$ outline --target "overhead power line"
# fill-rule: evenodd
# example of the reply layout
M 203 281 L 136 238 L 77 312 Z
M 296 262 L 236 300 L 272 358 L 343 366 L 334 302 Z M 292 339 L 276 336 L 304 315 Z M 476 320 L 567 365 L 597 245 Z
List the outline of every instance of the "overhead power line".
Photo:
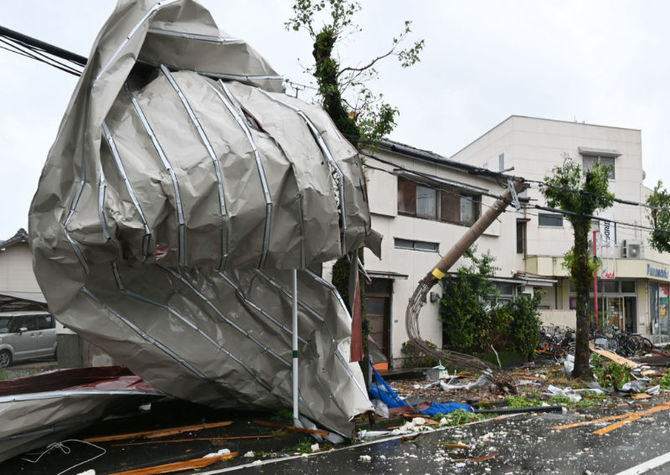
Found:
M 22 56 L 42 62 L 63 71 L 79 77 L 82 73 L 81 68 L 85 66 L 88 61 L 86 57 L 7 28 L 0 25 L 0 48 Z M 584 215 L 593 220 L 615 223 L 634 229 L 638 229 L 649 232 L 659 231 L 669 233 L 670 231 L 637 224 L 622 222 L 596 216 Z M 558 187 L 541 180 L 527 180 L 520 177 L 506 176 L 510 179 L 521 179 L 528 183 L 534 183 L 542 186 L 589 195 L 593 195 L 593 193 L 582 190 Z M 365 156 L 376 160 L 389 166 L 421 176 L 429 177 L 429 175 L 415 170 L 410 170 L 366 152 L 360 152 Z M 647 204 L 614 197 L 614 201 L 621 204 L 643 207 L 650 209 L 663 210 L 668 208 L 651 206 Z M 578 214 L 572 212 L 533 204 L 534 209 L 549 211 L 567 216 Z M 483 169 L 473 169 L 472 174 L 483 175 L 500 178 L 502 174 Z M 497 199 L 502 197 L 491 193 L 483 192 L 482 195 Z M 289 86 L 311 87 L 288 81 Z M 528 209 L 531 205 L 525 205 L 524 208 Z M 508 208 L 505 212 L 511 212 Z

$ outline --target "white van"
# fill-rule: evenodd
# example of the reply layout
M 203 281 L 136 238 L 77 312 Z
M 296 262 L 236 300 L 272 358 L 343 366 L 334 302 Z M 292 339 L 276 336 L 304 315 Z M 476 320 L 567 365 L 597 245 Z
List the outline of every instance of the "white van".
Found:
M 18 311 L 16 312 L 0 312 L 0 367 L 6 367 L 15 362 L 37 358 L 56 357 L 57 340 L 54 317 L 47 312 L 39 311 Z

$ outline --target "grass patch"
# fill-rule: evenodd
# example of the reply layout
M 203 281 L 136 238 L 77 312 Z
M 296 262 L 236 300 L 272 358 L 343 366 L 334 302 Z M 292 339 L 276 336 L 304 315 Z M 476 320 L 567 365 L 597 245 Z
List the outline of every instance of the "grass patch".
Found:
M 670 389 L 670 371 L 669 371 L 665 373 L 664 374 L 660 381 L 660 386 L 664 389 Z
M 517 408 L 523 408 L 540 406 L 542 404 L 542 400 L 534 397 L 521 396 L 515 395 L 510 396 L 506 397 L 506 403 L 508 407 Z
M 458 409 L 450 413 L 442 415 L 438 414 L 433 418 L 440 421 L 443 417 L 446 421 L 446 425 L 453 426 L 461 425 L 488 419 L 497 416 L 494 414 L 480 414 L 467 411 L 463 409 Z

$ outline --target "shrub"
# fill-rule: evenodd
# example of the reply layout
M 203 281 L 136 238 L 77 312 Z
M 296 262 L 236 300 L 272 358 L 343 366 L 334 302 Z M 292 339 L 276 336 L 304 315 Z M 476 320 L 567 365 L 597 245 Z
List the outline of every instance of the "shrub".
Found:
M 455 276 L 444 280 L 444 293 L 440 303 L 440 315 L 443 325 L 443 339 L 445 347 L 468 353 L 490 353 L 492 345 L 499 351 L 505 350 L 519 353 L 526 361 L 533 358 L 541 325 L 538 308 L 541 298 L 541 292 L 536 292 L 533 296 L 523 295 L 516 296 L 511 302 L 500 304 L 495 302 L 498 293 L 492 280 L 496 269 L 493 256 L 486 254 L 478 258 L 471 249 L 464 256 L 471 261 L 470 265 L 462 266 Z

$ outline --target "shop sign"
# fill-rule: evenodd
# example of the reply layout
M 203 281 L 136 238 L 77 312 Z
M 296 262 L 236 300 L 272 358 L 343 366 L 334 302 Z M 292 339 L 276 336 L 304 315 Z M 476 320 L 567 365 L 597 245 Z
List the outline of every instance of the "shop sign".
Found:
M 647 274 L 648 276 L 661 278 L 667 279 L 669 278 L 669 274 L 668 270 L 654 267 L 650 264 L 647 264 Z

